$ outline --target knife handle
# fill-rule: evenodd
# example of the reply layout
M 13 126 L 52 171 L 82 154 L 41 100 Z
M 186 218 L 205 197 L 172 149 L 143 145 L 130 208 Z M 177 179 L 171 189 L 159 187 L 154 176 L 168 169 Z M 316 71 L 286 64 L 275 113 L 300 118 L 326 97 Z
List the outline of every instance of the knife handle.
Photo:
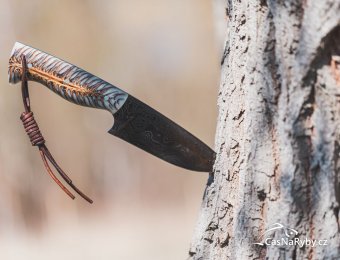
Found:
M 13 48 L 9 62 L 9 82 L 15 84 L 21 80 L 23 70 L 21 63 L 24 54 L 27 62 L 27 79 L 31 81 L 39 82 L 63 98 L 73 103 L 84 106 L 108 110 L 113 114 L 117 112 L 124 104 L 128 96 L 128 94 L 115 86 L 97 77 L 74 65 L 41 51 L 26 45 L 16 42 Z

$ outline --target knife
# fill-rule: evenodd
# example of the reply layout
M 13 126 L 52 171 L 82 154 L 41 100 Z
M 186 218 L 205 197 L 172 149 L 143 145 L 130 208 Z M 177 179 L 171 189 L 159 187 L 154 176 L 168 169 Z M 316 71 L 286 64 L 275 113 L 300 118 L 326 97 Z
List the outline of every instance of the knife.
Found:
M 42 51 L 18 42 L 16 42 L 13 48 L 9 61 L 9 82 L 14 84 L 20 81 L 22 77 L 22 57 L 26 57 L 27 67 L 27 79 L 31 81 L 39 82 L 63 98 L 78 105 L 102 109 L 109 111 L 114 116 L 114 126 L 107 132 L 132 144 L 153 155 L 170 163 L 189 170 L 205 172 L 211 172 L 213 167 L 215 156 L 215 152 L 200 140 L 171 120 L 136 98 L 113 85 L 99 78 L 76 66 Z

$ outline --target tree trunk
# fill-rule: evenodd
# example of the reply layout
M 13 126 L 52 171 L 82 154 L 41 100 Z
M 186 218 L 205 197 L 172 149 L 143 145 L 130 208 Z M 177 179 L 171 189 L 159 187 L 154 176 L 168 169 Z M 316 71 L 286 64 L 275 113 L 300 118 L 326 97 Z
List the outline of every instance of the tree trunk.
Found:
M 191 259 L 340 259 L 340 224 L 339 220 L 340 190 L 340 0 L 285 1 L 255 0 L 236 1 L 230 0 L 226 9 L 228 17 L 227 40 L 222 60 L 222 73 L 220 90 L 218 99 L 219 113 L 215 144 L 217 155 L 213 176 L 208 183 L 204 196 L 199 218 L 189 253 Z M 272 245 L 277 241 L 285 240 L 289 245 Z

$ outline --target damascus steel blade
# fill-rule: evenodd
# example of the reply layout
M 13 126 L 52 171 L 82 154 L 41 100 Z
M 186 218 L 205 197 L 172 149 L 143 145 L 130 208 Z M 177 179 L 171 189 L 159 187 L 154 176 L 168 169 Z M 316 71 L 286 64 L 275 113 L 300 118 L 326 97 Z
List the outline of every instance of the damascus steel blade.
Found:
M 119 111 L 114 114 L 114 125 L 108 132 L 170 163 L 190 170 L 197 171 L 208 172 L 212 171 L 215 155 L 214 151 L 197 138 L 181 127 L 163 115 L 137 99 L 129 95 L 126 101 Z

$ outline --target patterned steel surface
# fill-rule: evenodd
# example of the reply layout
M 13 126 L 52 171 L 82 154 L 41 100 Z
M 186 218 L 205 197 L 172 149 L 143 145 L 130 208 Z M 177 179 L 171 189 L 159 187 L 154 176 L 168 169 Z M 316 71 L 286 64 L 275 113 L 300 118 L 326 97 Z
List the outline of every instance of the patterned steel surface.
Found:
M 22 73 L 21 59 L 21 55 L 25 55 L 28 67 L 27 79 L 38 82 L 44 85 L 62 97 L 69 101 L 79 105 L 97 108 L 105 109 L 114 114 L 123 105 L 127 98 L 128 94 L 107 82 L 87 72 L 78 67 L 32 47 L 16 42 L 13 48 L 9 62 L 9 82 L 14 84 L 20 81 Z
M 214 151 L 197 138 L 175 123 L 147 105 L 130 95 L 123 106 L 114 116 L 115 121 L 113 127 L 108 132 L 154 155 L 170 163 L 190 170 L 206 172 L 212 171 L 215 155 Z

